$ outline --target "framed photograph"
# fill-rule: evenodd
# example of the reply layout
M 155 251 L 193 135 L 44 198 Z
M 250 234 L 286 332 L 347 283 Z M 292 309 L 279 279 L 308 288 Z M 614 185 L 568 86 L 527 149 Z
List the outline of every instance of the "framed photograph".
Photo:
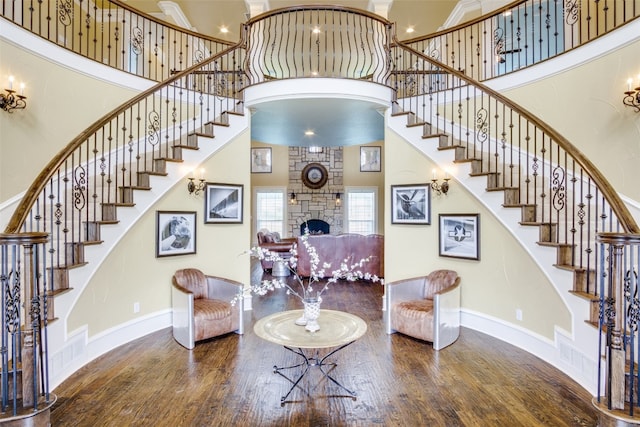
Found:
M 251 148 L 251 173 L 272 173 L 272 150 L 269 146 L 265 148 Z
M 475 260 L 480 260 L 480 241 L 479 214 L 439 214 L 439 255 L 445 257 L 463 258 Z
M 207 183 L 205 189 L 205 223 L 243 223 L 243 185 Z
M 156 211 L 156 257 L 160 257 L 193 254 L 196 254 L 196 212 L 170 211 Z
M 427 225 L 431 223 L 430 200 L 430 184 L 424 184 L 402 185 L 391 186 L 391 197 L 392 223 L 397 224 L 414 224 Z
M 361 146 L 360 149 L 360 172 L 381 172 L 381 146 Z

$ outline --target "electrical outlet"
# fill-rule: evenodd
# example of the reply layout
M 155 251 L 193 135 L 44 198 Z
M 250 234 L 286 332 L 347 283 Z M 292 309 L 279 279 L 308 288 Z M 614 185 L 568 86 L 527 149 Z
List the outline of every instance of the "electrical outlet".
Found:
M 523 314 L 521 309 L 516 309 L 516 318 L 518 321 L 522 321 L 523 317 Z
M 140 304 L 139 302 L 135 302 L 133 305 L 133 311 L 134 313 L 138 313 L 140 310 Z

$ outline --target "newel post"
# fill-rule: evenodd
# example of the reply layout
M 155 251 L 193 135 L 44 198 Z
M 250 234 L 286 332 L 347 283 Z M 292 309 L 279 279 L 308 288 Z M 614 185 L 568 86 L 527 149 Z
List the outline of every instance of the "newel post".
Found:
M 640 235 L 619 233 L 599 233 L 596 240 L 602 244 L 602 265 L 600 293 L 600 333 L 605 334 L 604 351 L 605 362 L 602 369 L 604 376 L 604 393 L 606 397 L 606 406 L 595 405 L 603 412 L 629 409 L 629 420 L 635 420 L 634 411 L 635 401 L 638 397 L 636 390 L 637 384 L 634 377 L 637 370 L 634 366 L 637 356 L 637 337 L 640 302 L 638 298 L 638 288 L 637 271 L 640 260 Z M 609 425 L 609 418 L 601 413 L 601 425 Z M 608 262 L 604 259 L 608 254 Z

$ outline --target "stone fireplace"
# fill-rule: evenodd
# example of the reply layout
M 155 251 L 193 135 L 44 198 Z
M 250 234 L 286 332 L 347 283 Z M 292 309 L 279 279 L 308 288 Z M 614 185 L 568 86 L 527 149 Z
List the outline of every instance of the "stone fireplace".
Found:
M 331 234 L 340 234 L 343 230 L 343 209 L 342 204 L 336 204 L 336 193 L 344 193 L 343 176 L 343 147 L 323 147 L 321 153 L 312 153 L 305 147 L 289 147 L 289 174 L 288 193 L 296 193 L 296 204 L 288 204 L 288 214 L 286 235 L 295 236 L 300 236 L 301 224 L 311 219 L 319 219 L 324 221 L 329 225 Z M 319 163 L 327 169 L 327 183 L 319 189 L 310 189 L 303 184 L 302 171 L 310 163 Z

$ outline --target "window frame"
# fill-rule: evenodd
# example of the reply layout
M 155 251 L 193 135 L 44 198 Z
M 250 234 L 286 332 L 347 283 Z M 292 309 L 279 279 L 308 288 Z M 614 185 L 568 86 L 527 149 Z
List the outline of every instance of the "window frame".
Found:
M 377 186 L 344 186 L 344 203 L 343 222 L 345 226 L 344 233 L 356 233 L 350 230 L 349 209 L 349 197 L 350 193 L 373 193 L 373 209 L 372 230 L 371 234 L 378 234 L 379 214 L 379 191 Z
M 252 193 L 252 224 L 255 231 L 253 234 L 255 236 L 259 230 L 258 225 L 259 220 L 258 215 L 258 193 L 282 193 L 282 205 L 283 209 L 282 222 L 282 230 L 281 237 L 287 237 L 288 211 L 287 187 L 279 186 L 254 186 Z

